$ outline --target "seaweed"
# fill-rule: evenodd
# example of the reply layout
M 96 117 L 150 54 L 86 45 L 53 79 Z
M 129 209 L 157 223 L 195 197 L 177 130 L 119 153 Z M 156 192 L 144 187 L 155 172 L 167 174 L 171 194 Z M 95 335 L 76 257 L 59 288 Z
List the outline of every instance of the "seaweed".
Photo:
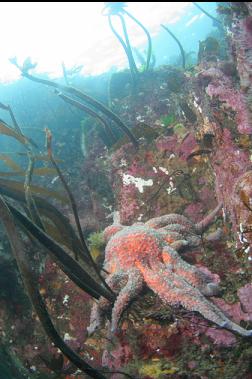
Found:
M 37 281 L 34 277 L 34 275 L 26 257 L 25 250 L 22 241 L 19 237 L 16 228 L 11 212 L 14 208 L 5 202 L 1 195 L 0 199 L 1 219 L 5 228 L 20 272 L 22 276 L 23 282 L 32 304 L 46 333 L 53 342 L 72 363 L 84 372 L 88 374 L 93 378 L 98 379 L 105 379 L 105 377 L 97 370 L 93 368 L 66 344 L 57 331 L 52 322 L 49 315 L 45 304 L 37 286 Z
M 179 47 L 182 59 L 182 68 L 185 69 L 186 64 L 186 60 L 185 56 L 186 58 L 185 52 L 182 45 L 176 36 L 165 26 L 161 24 L 161 27 L 167 31 L 172 37 L 175 40 Z
M 213 21 L 213 25 L 221 29 L 222 31 L 223 29 L 223 25 L 222 27 L 221 21 L 214 17 L 205 10 L 198 4 L 195 2 L 191 2 L 200 10 Z
M 22 135 L 22 132 L 17 122 L 13 112 L 10 106 L 11 105 L 6 105 L 0 102 L 0 108 L 4 110 L 8 111 L 8 114 L 9 112 L 11 118 L 14 125 L 14 127 L 16 131 L 19 135 Z M 38 145 L 30 138 L 26 137 L 30 144 L 37 148 L 38 148 Z M 0 122 L 4 123 L 1 119 Z
M 104 286 L 109 291 L 113 294 L 113 293 L 101 275 L 94 261 L 86 243 L 83 234 L 78 214 L 77 210 L 77 206 L 75 200 L 69 187 L 62 173 L 54 159 L 52 152 L 51 142 L 52 140 L 52 136 L 51 132 L 47 129 L 46 130 L 46 139 L 48 155 L 59 176 L 64 188 L 67 193 L 72 209 L 74 216 L 75 222 L 77 227 L 78 233 L 82 248 L 83 252 L 90 262 L 90 263 L 99 279 Z M 75 255 L 76 260 L 78 260 L 78 254 Z
M 105 119 L 98 114 L 98 112 L 93 111 L 93 110 L 80 102 L 73 99 L 63 94 L 59 91 L 55 89 L 55 93 L 61 98 L 68 103 L 82 110 L 91 116 L 101 124 L 104 130 L 106 135 L 107 135 L 109 140 L 112 144 L 116 142 L 116 138 L 110 126 Z
M 39 291 L 35 270 L 26 256 L 25 249 L 22 238 L 18 233 L 17 224 L 30 240 L 38 242 L 41 246 L 40 253 L 49 255 L 52 259 L 69 278 L 73 282 L 81 289 L 97 300 L 102 296 L 113 303 L 115 299 L 115 295 L 100 274 L 99 270 L 92 258 L 83 236 L 77 212 L 77 208 L 71 192 L 53 156 L 51 146 L 51 133 L 46 129 L 48 159 L 53 165 L 66 191 L 73 210 L 79 234 L 78 238 L 66 218 L 53 206 L 45 200 L 36 195 L 41 192 L 50 196 L 52 191 L 31 184 L 35 159 L 27 138 L 22 133 L 20 128 L 17 132 L 3 123 L 2 130 L 4 134 L 16 139 L 25 146 L 29 160 L 24 183 L 0 178 L 0 218 L 4 226 L 6 233 L 27 293 L 42 325 L 46 333 L 53 342 L 70 361 L 75 366 L 95 379 L 106 379 L 102 372 L 92 367 L 66 344 L 53 325 L 44 301 Z M 15 205 L 4 197 L 8 196 L 23 205 L 28 216 L 21 212 Z M 6 156 L 5 159 L 12 169 L 21 170 L 18 166 Z M 77 259 L 79 256 L 86 265 L 86 269 L 68 254 L 73 253 Z M 53 237 L 56 230 L 64 241 L 57 242 Z M 49 223 L 52 228 L 48 228 L 45 218 Z M 68 251 L 63 247 L 67 245 Z
M 139 71 L 136 65 L 133 55 L 132 48 L 130 43 L 128 34 L 126 24 L 124 17 L 126 15 L 131 19 L 143 30 L 147 37 L 148 43 L 147 58 L 142 71 L 148 71 L 150 67 L 151 58 L 152 54 L 152 44 L 151 37 L 149 32 L 143 24 L 130 13 L 126 9 L 125 11 L 126 3 L 124 2 L 106 2 L 103 10 L 103 14 L 108 16 L 109 25 L 112 31 L 117 38 L 121 44 L 127 56 L 132 77 L 132 84 L 135 85 L 137 81 L 137 77 L 139 73 Z M 115 16 L 119 17 L 122 26 L 125 42 L 123 39 L 117 32 L 113 26 L 111 16 Z M 107 11 L 107 13 L 104 12 Z
M 50 86 L 60 91 L 66 92 L 78 98 L 92 106 L 100 111 L 118 126 L 128 137 L 132 143 L 135 148 L 138 148 L 138 142 L 130 130 L 117 115 L 108 108 L 103 104 L 89 95 L 75 88 L 70 86 L 66 86 L 49 80 L 36 77 L 28 73 L 23 67 L 12 61 L 11 61 L 21 72 L 23 76 L 35 82 Z
M 169 114 L 167 115 L 163 115 L 160 119 L 161 123 L 164 124 L 165 127 L 168 127 L 172 125 L 176 120 L 176 118 L 174 114 Z

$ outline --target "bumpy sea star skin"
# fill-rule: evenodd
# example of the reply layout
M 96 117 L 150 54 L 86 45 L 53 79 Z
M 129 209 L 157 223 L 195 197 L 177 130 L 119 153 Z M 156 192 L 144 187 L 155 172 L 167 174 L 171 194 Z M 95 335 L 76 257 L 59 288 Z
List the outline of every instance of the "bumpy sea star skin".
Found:
M 118 222 L 105 229 L 104 234 L 110 238 L 106 247 L 104 268 L 110 273 L 106 280 L 114 292 L 119 293 L 112 309 L 111 320 L 111 329 L 113 333 L 117 328 L 121 315 L 131 301 L 141 293 L 145 285 L 152 289 L 167 305 L 181 305 L 189 311 L 198 311 L 202 316 L 220 326 L 236 332 L 244 336 L 252 336 L 252 330 L 246 330 L 228 319 L 219 308 L 204 297 L 216 295 L 218 291 L 218 286 L 213 280 L 214 275 L 189 264 L 183 260 L 175 249 L 179 249 L 183 246 L 197 246 L 200 238 L 199 234 L 203 232 L 214 219 L 221 207 L 219 204 L 218 207 L 199 223 L 195 225 L 184 216 L 175 214 L 167 215 L 152 219 L 145 223 L 137 223 L 131 226 L 122 226 Z M 109 310 L 111 305 L 106 299 L 102 298 L 93 307 L 88 332 L 91 333 L 102 324 L 105 312 Z

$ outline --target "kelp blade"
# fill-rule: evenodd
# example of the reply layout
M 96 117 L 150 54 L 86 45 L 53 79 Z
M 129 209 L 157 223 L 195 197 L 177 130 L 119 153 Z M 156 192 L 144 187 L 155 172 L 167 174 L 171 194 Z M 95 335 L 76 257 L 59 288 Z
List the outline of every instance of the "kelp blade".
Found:
M 34 194 L 44 195 L 44 196 L 58 200 L 59 200 L 64 204 L 68 203 L 68 199 L 63 195 L 55 191 L 47 189 L 46 188 L 34 185 L 30 185 L 30 191 Z M 12 191 L 24 193 L 24 184 L 21 182 L 11 180 L 3 179 L 0 178 L 0 187 L 8 189 Z
M 4 121 L 0 121 L 0 134 L 1 134 L 12 137 L 19 141 L 21 143 L 25 145 L 28 141 L 28 139 L 24 136 L 23 135 L 18 133 L 13 129 L 12 128 L 7 126 L 8 125 L 3 122 Z
M 23 225 L 26 230 L 30 233 L 46 248 L 50 255 L 56 262 L 70 279 L 77 282 L 73 279 L 78 278 L 78 283 L 76 283 L 79 287 L 79 283 L 83 284 L 82 288 L 93 297 L 98 298 L 102 296 L 111 301 L 115 300 L 111 293 L 102 286 L 87 273 L 77 262 L 66 253 L 62 246 L 57 243 L 44 232 L 35 225 L 31 220 L 10 204 L 6 201 L 7 205 L 15 219 Z

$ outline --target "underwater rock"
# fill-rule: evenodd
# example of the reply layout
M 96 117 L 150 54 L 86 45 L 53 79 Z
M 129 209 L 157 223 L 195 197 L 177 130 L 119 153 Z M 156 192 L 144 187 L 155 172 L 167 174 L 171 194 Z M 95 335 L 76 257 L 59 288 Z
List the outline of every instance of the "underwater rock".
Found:
M 177 140 L 176 136 L 162 136 L 158 138 L 156 142 L 157 149 L 161 151 L 165 151 L 173 153 L 176 145 L 176 140 Z
M 243 287 L 238 290 L 238 296 L 242 305 L 243 309 L 247 314 L 249 321 L 252 321 L 252 285 L 250 282 Z
M 204 334 L 210 338 L 212 338 L 211 339 L 215 345 L 225 347 L 230 347 L 234 346 L 237 342 L 237 340 L 235 336 L 230 332 L 226 330 L 221 330 L 214 328 L 208 328 L 205 332 Z
M 183 92 L 183 88 L 185 81 L 185 76 L 183 72 L 182 71 L 175 68 L 170 67 L 169 70 L 168 72 L 167 70 L 167 84 L 170 91 L 175 93 L 179 93 Z
M 252 70 L 252 16 L 249 16 L 239 20 L 236 18 L 234 21 L 232 30 L 234 34 L 232 41 L 235 49 L 237 68 L 239 75 L 241 88 L 244 93 L 251 92 L 251 88 L 252 80 L 251 76 Z
M 251 212 L 244 203 L 245 199 L 249 198 L 251 191 L 251 163 L 248 152 L 240 149 L 234 144 L 230 131 L 226 128 L 222 131 L 216 131 L 217 147 L 211 159 L 216 177 L 215 180 L 215 189 L 218 200 L 223 202 L 225 212 L 229 217 L 232 223 L 232 228 L 235 234 L 235 238 L 240 242 L 239 234 L 241 234 L 240 225 L 241 223 L 245 227 L 250 225 Z
M 199 64 L 202 61 L 212 61 L 217 62 L 217 58 L 219 57 L 220 51 L 220 47 L 219 43 L 217 39 L 212 37 L 208 37 L 203 41 L 199 41 L 199 45 L 198 60 Z
M 105 350 L 102 357 L 102 365 L 111 368 L 109 369 L 117 368 L 123 366 L 127 364 L 131 361 L 133 357 L 133 353 L 128 344 L 123 344 L 123 343 L 116 348 L 116 349 L 111 351 Z
M 222 71 L 217 68 L 210 68 L 200 73 L 201 76 L 212 79 L 211 80 L 206 89 L 206 93 L 211 97 L 218 97 L 220 101 L 222 101 L 224 107 L 228 107 L 236 112 L 236 120 L 238 131 L 242 134 L 252 134 L 251 116 L 249 112 L 245 96 L 241 91 L 235 89 L 231 81 Z
M 244 245 L 252 243 L 252 232 L 251 228 L 252 220 L 252 171 L 250 170 L 239 176 L 234 186 L 233 195 L 234 207 L 233 205 L 234 212 L 234 216 L 236 220 L 238 228 L 237 232 L 239 235 L 240 243 Z M 252 252 L 248 250 L 247 253 Z

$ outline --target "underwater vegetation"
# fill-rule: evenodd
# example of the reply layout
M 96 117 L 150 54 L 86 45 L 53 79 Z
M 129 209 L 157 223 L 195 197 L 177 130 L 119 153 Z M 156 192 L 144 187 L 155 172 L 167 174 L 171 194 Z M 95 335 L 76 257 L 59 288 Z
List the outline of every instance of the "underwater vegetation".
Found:
M 178 44 L 180 51 L 182 59 L 182 68 L 185 69 L 186 63 L 186 56 L 182 45 L 175 35 L 171 32 L 169 28 L 163 25 L 161 25 L 163 29 L 165 29 L 172 37 L 176 42 Z
M 62 68 L 63 74 L 65 81 L 66 85 L 70 85 L 70 83 L 69 79 L 71 80 L 73 77 L 79 74 L 83 67 L 83 65 L 76 65 L 72 67 L 67 69 L 63 61 L 62 63 Z
M 30 69 L 35 68 L 34 64 L 31 63 L 30 58 L 27 58 L 24 62 L 22 66 L 18 64 L 16 58 L 9 59 L 21 72 L 23 76 L 27 78 L 36 82 L 56 88 L 56 94 L 58 95 L 66 101 L 69 102 L 77 107 L 86 111 L 88 108 L 80 102 L 66 96 L 59 91 L 61 91 L 72 94 L 76 97 L 85 101 L 89 104 L 95 107 L 117 124 L 128 136 L 134 145 L 137 147 L 138 143 L 131 132 L 127 127 L 120 119 L 117 115 L 104 105 L 90 96 L 84 93 L 79 90 L 72 87 L 68 87 L 48 80 L 38 78 L 33 76 L 29 74 Z M 88 110 L 89 114 L 94 115 L 94 113 L 92 110 Z M 100 115 L 95 115 L 95 117 L 101 119 Z M 104 126 L 104 120 L 103 123 Z
M 125 9 L 127 7 L 127 3 L 123 2 L 106 2 L 102 13 L 108 17 L 109 24 L 112 31 L 117 38 L 121 44 L 127 56 L 129 64 L 131 74 L 132 78 L 132 84 L 134 85 L 136 84 L 139 71 L 135 62 L 128 34 L 125 20 L 125 16 L 127 16 L 131 19 L 143 30 L 147 37 L 148 43 L 147 54 L 146 61 L 144 65 L 142 65 L 142 71 L 148 71 L 150 67 L 151 58 L 152 54 L 152 43 L 150 34 L 144 25 L 130 13 Z M 112 16 L 117 16 L 120 20 L 122 27 L 123 31 L 124 39 L 118 34 L 114 27 L 112 23 Z
M 229 50 L 223 54 L 223 42 L 211 35 L 199 42 L 198 62 L 190 68 L 185 58 L 183 67 L 163 66 L 151 70 L 148 52 L 145 70 L 140 76 L 134 96 L 122 86 L 131 75 L 130 70 L 118 73 L 118 81 L 114 78 L 111 83 L 111 108 L 71 85 L 71 80 L 81 67 L 68 69 L 63 65 L 65 85 L 30 74 L 35 66 L 28 57 L 21 66 L 13 57 L 12 62 L 21 72 L 23 77 L 41 85 L 53 88 L 56 96 L 66 104 L 80 110 L 84 116 L 81 122 L 82 153 L 74 171 L 74 160 L 63 170 L 63 160 L 58 158 L 57 139 L 48 126 L 44 129 L 45 147 L 44 152 L 38 151 L 36 138 L 27 138 L 21 123 L 17 122 L 12 105 L 0 103 L 0 107 L 9 117 L 10 123 L 0 120 L 0 135 L 17 142 L 24 150 L 19 154 L 0 153 L 0 159 L 6 170 L 0 171 L 0 220 L 4 227 L 0 232 L 0 273 L 5 272 L 7 276 L 1 278 L 1 283 L 11 282 L 8 288 L 1 288 L 0 305 L 0 338 L 4 348 L 0 348 L 0 357 L 6 357 L 7 367 L 0 366 L 7 378 L 62 379 L 93 377 L 98 379 L 127 377 L 146 379 L 218 378 L 251 379 L 252 283 L 251 266 L 252 218 L 251 77 L 251 25 L 252 9 L 250 3 L 220 5 L 220 24 Z M 118 16 L 125 26 L 126 3 L 105 3 L 104 13 L 111 19 Z M 124 34 L 127 54 L 131 55 L 132 47 Z M 13 355 L 17 355 L 25 367 L 21 370 Z M 10 373 L 11 364 L 18 369 Z M 16 263 L 8 252 L 13 252 Z
M 91 377 L 103 378 L 104 376 L 92 368 L 66 345 L 54 327 L 48 314 L 43 300 L 34 281 L 33 275 L 25 254 L 25 248 L 16 230 L 13 216 L 18 219 L 23 229 L 29 235 L 38 239 L 42 245 L 47 246 L 48 251 L 53 254 L 54 258 L 64 272 L 81 288 L 98 298 L 99 296 L 95 289 L 92 290 L 91 277 L 77 262 L 80 258 L 80 254 L 88 254 L 83 259 L 89 262 L 104 284 L 104 281 L 97 269 L 83 237 L 78 217 L 74 200 L 61 172 L 52 154 L 51 143 L 52 136 L 48 130 L 46 131 L 48 156 L 60 177 L 72 205 L 80 240 L 75 235 L 69 224 L 64 220 L 63 216 L 58 213 L 60 216 L 56 223 L 50 216 L 46 215 L 58 230 L 63 229 L 67 230 L 68 237 L 65 235 L 64 245 L 73 248 L 76 261 L 52 238 L 41 218 L 41 212 L 39 212 L 39 199 L 33 198 L 31 185 L 33 165 L 33 156 L 28 141 L 18 128 L 19 132 L 15 132 L 12 128 L 3 123 L 2 133 L 17 139 L 21 143 L 27 145 L 29 161 L 24 186 L 18 190 L 15 185 L 15 182 L 2 180 L 1 193 L 8 197 L 23 201 L 26 205 L 27 217 L 5 200 L 2 196 L 0 201 L 1 213 L 1 218 L 7 233 L 18 267 L 23 279 L 26 290 L 44 328 L 47 333 L 53 341 L 76 366 L 86 372 L 91 372 Z M 109 287 L 105 284 L 105 288 L 100 287 L 101 293 L 111 299 L 113 298 L 113 294 Z M 51 207 L 42 199 L 40 199 L 44 209 Z M 71 266 L 77 269 L 76 273 L 71 272 Z M 98 289 L 99 285 L 96 287 L 96 279 L 92 284 Z M 57 218 L 57 211 L 54 216 Z M 72 244 L 75 238 L 75 245 Z M 81 276 L 86 279 L 81 279 Z M 91 282 L 88 284 L 90 278 Z M 70 238 L 69 242 L 66 241 Z M 80 248 L 79 252 L 76 251 Z

